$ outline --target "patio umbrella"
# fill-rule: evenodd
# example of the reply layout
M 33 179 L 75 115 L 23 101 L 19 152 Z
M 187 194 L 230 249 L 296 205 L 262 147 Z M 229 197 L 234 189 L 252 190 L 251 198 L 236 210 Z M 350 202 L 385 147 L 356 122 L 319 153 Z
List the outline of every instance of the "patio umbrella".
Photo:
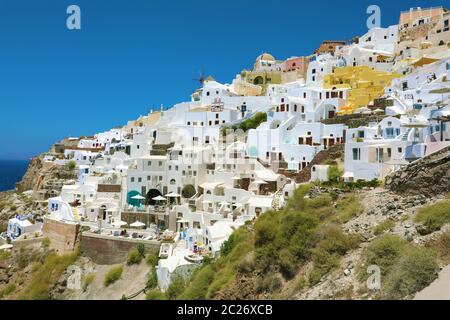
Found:
M 165 196 L 170 198 L 170 197 L 174 198 L 177 197 L 181 197 L 181 195 L 173 192 L 169 192 L 171 193 L 165 195 Z
M 143 196 L 138 194 L 139 195 L 136 195 L 130 198 L 133 199 L 139 200 L 143 200 L 146 198 L 144 197 Z
M 114 221 L 111 225 L 114 227 L 121 227 L 128 224 L 126 223 L 128 222 L 125 222 L 120 220 L 118 221 Z
M 133 222 L 131 225 L 130 223 L 130 227 L 137 228 L 145 227 L 146 225 L 146 224 L 139 221 L 137 221 Z
M 159 196 L 152 198 L 152 200 L 158 201 L 162 201 L 167 200 L 167 199 L 159 195 Z
M 255 184 L 268 184 L 266 181 L 262 180 L 256 180 L 252 182 Z

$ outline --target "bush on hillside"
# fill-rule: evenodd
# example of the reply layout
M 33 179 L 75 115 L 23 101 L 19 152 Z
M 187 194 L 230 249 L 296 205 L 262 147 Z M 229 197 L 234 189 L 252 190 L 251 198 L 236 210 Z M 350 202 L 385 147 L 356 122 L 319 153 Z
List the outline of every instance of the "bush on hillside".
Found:
M 339 266 L 340 258 L 346 254 L 350 250 L 356 248 L 359 242 L 359 237 L 355 235 L 348 235 L 344 234 L 339 226 L 334 225 L 330 225 L 321 230 L 318 235 L 320 239 L 314 249 L 312 254 L 313 268 L 309 277 L 309 282 L 313 285 L 320 281 L 323 276 L 332 270 Z
M 185 290 L 186 286 L 187 285 L 186 280 L 183 276 L 179 275 L 175 275 L 172 279 L 171 283 L 166 291 L 166 295 L 169 299 L 173 300 L 178 298 L 183 292 Z
M 386 275 L 387 274 L 405 249 L 407 245 L 406 240 L 396 235 L 385 234 L 371 242 L 367 247 L 363 254 L 363 256 L 365 267 L 372 265 L 376 265 L 380 267 L 382 275 Z
M 68 161 L 65 165 L 65 167 L 66 169 L 71 171 L 75 169 L 76 167 L 76 162 L 72 160 Z
M 142 258 L 142 257 L 139 252 L 137 248 L 134 248 L 130 250 L 127 257 L 127 264 L 129 265 L 138 264 L 141 262 Z
M 428 250 L 424 248 L 411 246 L 401 254 L 401 256 L 387 276 L 385 285 L 382 294 L 385 298 L 392 299 L 400 299 L 406 297 L 423 289 L 436 279 L 439 268 L 436 259 L 436 254 L 432 251 Z
M 82 287 L 83 291 L 86 291 L 95 278 L 95 274 L 91 273 L 92 274 L 88 274 L 83 277 L 83 285 Z
M 393 220 L 389 219 L 386 219 L 378 224 L 373 230 L 375 235 L 379 235 L 394 228 L 395 224 Z
M 361 276 L 365 274 L 365 268 L 371 265 L 377 265 L 381 270 L 382 280 L 381 297 L 389 299 L 401 299 L 406 298 L 427 286 L 436 278 L 438 269 L 437 258 L 436 253 L 429 249 L 409 244 L 404 239 L 399 236 L 386 234 L 374 240 L 366 249 L 363 254 L 364 267 L 360 271 Z
M 123 271 L 123 270 L 122 266 L 113 266 L 106 274 L 104 280 L 104 286 L 106 287 L 114 283 L 121 278 Z
M 442 226 L 450 222 L 450 200 L 446 199 L 440 202 L 424 207 L 420 208 L 414 218 L 415 223 L 421 223 L 424 227 L 422 234 L 427 234 L 441 229 Z
M 339 169 L 337 165 L 330 165 L 329 169 L 328 170 L 328 180 L 331 182 L 337 182 L 339 181 L 342 174 L 342 173 Z

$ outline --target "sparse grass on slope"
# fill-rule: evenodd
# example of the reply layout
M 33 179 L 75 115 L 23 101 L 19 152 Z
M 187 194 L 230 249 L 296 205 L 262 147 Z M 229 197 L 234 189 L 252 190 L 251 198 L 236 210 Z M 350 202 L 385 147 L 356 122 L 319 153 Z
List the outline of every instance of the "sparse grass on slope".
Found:
M 390 219 L 386 219 L 378 224 L 373 230 L 375 235 L 380 235 L 385 232 L 391 230 L 395 226 L 395 222 L 394 221 Z
M 420 208 L 414 218 L 414 222 L 423 224 L 425 229 L 423 233 L 427 234 L 438 230 L 447 223 L 450 223 L 450 199 L 446 199 L 432 205 Z
M 47 255 L 43 264 L 36 264 L 35 266 L 33 275 L 30 281 L 20 294 L 18 298 L 24 300 L 46 300 L 50 298 L 49 293 L 52 287 L 67 268 L 75 262 L 78 256 L 76 252 L 68 255 L 60 256 L 52 252 Z

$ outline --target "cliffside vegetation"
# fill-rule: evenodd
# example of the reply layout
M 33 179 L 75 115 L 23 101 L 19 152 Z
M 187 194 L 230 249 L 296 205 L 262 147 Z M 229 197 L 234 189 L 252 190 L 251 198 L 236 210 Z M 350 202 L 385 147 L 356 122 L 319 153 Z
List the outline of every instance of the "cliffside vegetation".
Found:
M 251 299 L 295 298 L 300 293 L 305 294 L 321 286 L 330 274 L 340 274 L 347 264 L 349 255 L 356 264 L 354 281 L 359 283 L 358 288 L 346 287 L 335 291 L 333 298 L 345 297 L 350 298 L 367 296 L 369 292 L 365 285 L 368 275 L 366 266 L 375 265 L 381 267 L 382 285 L 381 290 L 369 294 L 376 299 L 399 299 L 410 298 L 436 279 L 439 266 L 450 261 L 450 233 L 445 233 L 423 245 L 417 245 L 392 231 L 401 220 L 384 219 L 372 230 L 373 238 L 369 239 L 356 232 L 348 232 L 347 222 L 356 220 L 365 209 L 360 201 L 362 192 L 327 193 L 310 197 L 313 185 L 301 185 L 283 210 L 264 213 L 258 220 L 246 224 L 234 232 L 228 240 L 222 245 L 220 257 L 216 260 L 207 261 L 188 279 L 176 276 L 168 290 L 164 293 L 154 290 L 148 292 L 147 299 Z M 422 216 L 424 212 L 440 210 L 447 205 L 448 199 L 422 208 L 417 216 Z
M 350 196 L 339 199 L 333 199 L 329 194 L 310 199 L 306 198 L 310 185 L 304 185 L 296 190 L 295 194 L 289 201 L 286 207 L 282 211 L 264 213 L 255 223 L 249 223 L 235 231 L 228 240 L 222 245 L 221 255 L 217 260 L 207 262 L 200 268 L 196 270 L 188 282 L 181 277 L 174 280 L 164 298 L 175 299 L 198 299 L 229 298 L 227 289 L 234 285 L 237 279 L 243 277 L 250 277 L 252 284 L 249 289 L 253 298 L 267 294 L 274 296 L 280 291 L 284 283 L 291 281 L 299 275 L 302 268 L 307 265 L 311 267 L 309 272 L 301 273 L 302 278 L 297 281 L 304 286 L 314 285 L 326 274 L 338 266 L 341 257 L 349 250 L 356 248 L 360 240 L 358 235 L 352 235 L 344 234 L 341 227 L 342 216 L 357 214 L 360 209 L 357 199 Z M 244 298 L 245 292 L 234 292 L 233 298 Z M 161 294 L 154 297 L 161 298 Z

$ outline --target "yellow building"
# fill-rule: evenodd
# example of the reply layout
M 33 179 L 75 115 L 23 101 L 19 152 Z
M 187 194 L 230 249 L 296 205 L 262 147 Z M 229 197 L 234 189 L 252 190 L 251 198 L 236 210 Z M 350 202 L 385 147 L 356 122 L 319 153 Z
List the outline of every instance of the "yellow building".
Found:
M 253 71 L 245 70 L 241 71 L 241 78 L 245 81 L 256 86 L 261 87 L 261 94 L 265 94 L 269 84 L 282 84 L 282 73 L 281 68 L 282 62 L 275 59 L 272 55 L 267 53 L 264 53 L 258 56 L 254 64 Z
M 354 67 L 349 67 L 335 68 L 332 74 L 325 76 L 324 81 L 324 89 L 349 89 L 347 106 L 342 108 L 340 112 L 345 114 L 353 113 L 358 108 L 366 106 L 375 99 L 381 97 L 384 93 L 384 89 L 391 84 L 392 80 L 401 76 L 401 75 L 373 69 L 367 66 L 358 66 Z

